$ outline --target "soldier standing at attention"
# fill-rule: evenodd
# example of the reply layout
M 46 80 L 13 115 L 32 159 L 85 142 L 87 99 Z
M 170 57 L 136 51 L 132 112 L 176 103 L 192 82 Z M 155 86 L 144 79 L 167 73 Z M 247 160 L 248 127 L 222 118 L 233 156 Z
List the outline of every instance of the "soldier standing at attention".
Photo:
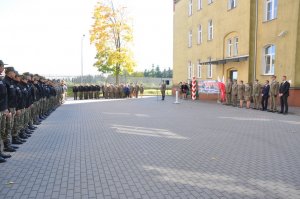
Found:
M 165 98 L 166 85 L 164 79 L 161 85 L 161 86 L 160 90 L 161 88 L 162 100 L 166 99 Z
M 271 105 L 269 112 L 277 112 L 277 106 L 276 101 L 279 90 L 279 84 L 276 80 L 276 76 L 274 74 L 271 78 L 272 81 L 271 82 L 270 86 L 269 95 L 271 100 L 270 103 L 270 107 Z
M 251 100 L 250 102 L 251 94 L 251 87 L 248 82 L 247 84 L 246 82 L 245 86 L 244 99 L 246 102 L 246 108 L 249 109 L 250 109 L 250 108 Z
M 10 114 L 6 116 L 6 126 L 4 134 L 3 133 L 2 137 L 4 144 L 4 151 L 11 152 L 15 152 L 15 149 L 11 146 L 10 137 L 13 129 L 14 119 L 16 113 L 17 101 L 16 91 L 16 87 L 14 79 L 15 75 L 15 71 L 13 67 L 9 67 L 5 68 L 5 77 L 3 81 L 6 86 L 8 95 L 8 110 Z
M 231 98 L 232 84 L 231 79 L 228 79 L 226 83 L 225 89 L 226 95 L 226 105 L 230 105 L 231 103 Z
M 2 135 L 5 131 L 6 119 L 6 117 L 9 113 L 7 109 L 7 89 L 5 85 L 2 80 L 2 73 L 4 70 L 4 65 L 5 65 L 1 59 L 0 62 L 0 134 L 0 143 L 1 145 L 3 144 Z M 10 158 L 11 156 L 12 155 L 4 154 L 2 151 L 3 146 L 1 146 L 0 147 L 0 163 L 6 162 L 5 158 Z
M 83 91 L 84 89 L 84 99 L 87 100 L 89 96 L 88 97 L 89 91 L 89 86 L 87 84 L 85 85 Z
M 75 100 L 77 100 L 77 95 L 78 97 L 77 93 L 78 95 L 78 87 L 75 85 L 73 88 L 74 101 Z
M 140 86 L 140 92 L 141 98 L 143 96 L 144 92 L 144 87 L 142 83 Z
M 101 86 L 97 85 L 95 87 L 95 99 L 99 99 L 100 91 L 100 87 Z
M 232 96 L 231 94 L 232 99 L 231 97 L 232 101 L 232 105 L 235 107 L 237 106 L 237 102 L 238 88 L 237 81 L 236 79 L 234 80 L 233 81 L 231 92 Z
M 240 104 L 239 108 L 243 108 L 244 96 L 245 89 L 245 85 L 244 85 L 242 80 L 240 80 L 240 83 L 238 85 L 238 98 L 240 102 Z
M 135 97 L 138 98 L 138 93 L 139 95 L 140 88 L 138 84 L 136 84 L 135 87 Z
M 78 86 L 79 100 L 81 100 L 83 99 L 83 87 L 81 83 L 79 87 Z
M 253 85 L 252 93 L 254 104 L 253 109 L 255 109 L 259 110 L 260 108 L 260 99 L 261 89 L 261 85 L 260 85 L 258 80 L 256 79 L 254 84 Z

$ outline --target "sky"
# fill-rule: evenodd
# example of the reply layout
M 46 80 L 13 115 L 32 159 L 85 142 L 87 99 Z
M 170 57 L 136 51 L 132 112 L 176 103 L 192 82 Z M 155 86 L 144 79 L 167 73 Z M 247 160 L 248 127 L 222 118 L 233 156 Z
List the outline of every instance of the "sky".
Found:
M 93 10 L 98 0 L 0 0 L 0 59 L 12 66 L 19 72 L 31 72 L 49 76 L 52 75 L 81 75 L 81 50 L 83 54 L 83 75 L 87 74 L 96 75 L 100 74 L 93 65 L 96 52 L 94 46 L 90 44 L 89 37 L 89 31 L 93 22 L 92 19 Z M 152 64 L 159 65 L 161 69 L 172 67 L 173 61 L 173 0 L 114 0 L 114 3 L 123 5 L 127 8 L 128 16 L 132 19 L 132 23 L 134 34 L 134 41 L 133 46 L 134 58 L 137 63 L 136 71 L 143 71 L 146 69 L 151 69 Z

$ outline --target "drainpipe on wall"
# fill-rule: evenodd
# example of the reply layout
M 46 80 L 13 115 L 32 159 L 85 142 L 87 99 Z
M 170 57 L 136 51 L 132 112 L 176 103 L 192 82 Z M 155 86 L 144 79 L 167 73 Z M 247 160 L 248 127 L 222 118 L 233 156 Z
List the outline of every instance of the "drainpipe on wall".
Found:
M 257 41 L 258 25 L 258 0 L 256 0 L 256 8 L 255 13 L 256 11 L 255 18 L 256 16 L 255 21 L 255 45 L 254 60 L 253 75 L 253 83 L 256 79 L 256 69 L 257 53 Z

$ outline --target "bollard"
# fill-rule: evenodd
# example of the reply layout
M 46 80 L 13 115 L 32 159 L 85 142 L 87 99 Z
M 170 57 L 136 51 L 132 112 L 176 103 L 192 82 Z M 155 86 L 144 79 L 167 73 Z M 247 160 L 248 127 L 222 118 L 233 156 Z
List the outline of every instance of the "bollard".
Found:
M 174 104 L 180 104 L 180 102 L 178 100 L 178 93 L 179 93 L 177 89 L 176 92 L 176 96 Z

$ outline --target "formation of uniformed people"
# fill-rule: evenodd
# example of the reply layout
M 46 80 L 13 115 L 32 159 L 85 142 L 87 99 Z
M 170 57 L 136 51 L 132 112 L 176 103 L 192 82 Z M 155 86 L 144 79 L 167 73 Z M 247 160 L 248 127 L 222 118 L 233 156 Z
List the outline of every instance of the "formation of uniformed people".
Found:
M 290 84 L 286 80 L 286 76 L 283 76 L 282 83 L 277 82 L 275 74 L 271 78 L 271 83 L 267 79 L 264 85 L 261 85 L 257 79 L 251 86 L 249 83 L 244 84 L 241 79 L 238 84 L 237 80 L 233 80 L 233 83 L 229 78 L 225 85 L 226 95 L 226 105 L 231 105 L 237 107 L 243 108 L 244 103 L 246 102 L 246 108 L 250 109 L 251 102 L 251 98 L 253 102 L 253 109 L 272 112 L 278 112 L 277 105 L 277 98 L 279 95 L 280 99 L 281 109 L 278 113 L 283 113 L 288 114 L 288 109 L 287 98 L 289 95 L 289 90 Z M 237 105 L 239 100 L 239 106 Z M 268 109 L 268 105 L 271 107 Z
M 17 145 L 23 144 L 31 135 L 37 127 L 36 125 L 40 125 L 43 120 L 62 103 L 64 91 L 63 90 L 63 85 L 60 81 L 47 79 L 37 74 L 32 74 L 28 72 L 20 74 L 12 67 L 4 67 L 5 63 L 0 59 L 0 134 L 1 132 L 0 141 L 1 146 L 0 149 L 0 163 L 5 162 L 5 159 L 11 157 L 11 154 L 6 154 L 3 152 L 15 152 L 18 147 Z
M 130 83 L 132 84 L 120 84 L 116 85 L 112 84 L 94 85 L 87 85 L 89 84 L 76 86 L 73 87 L 74 100 L 77 100 L 98 99 L 101 97 L 107 99 L 129 98 L 133 97 L 138 98 L 140 93 L 141 97 L 144 93 L 144 89 L 143 84 L 134 84 Z

